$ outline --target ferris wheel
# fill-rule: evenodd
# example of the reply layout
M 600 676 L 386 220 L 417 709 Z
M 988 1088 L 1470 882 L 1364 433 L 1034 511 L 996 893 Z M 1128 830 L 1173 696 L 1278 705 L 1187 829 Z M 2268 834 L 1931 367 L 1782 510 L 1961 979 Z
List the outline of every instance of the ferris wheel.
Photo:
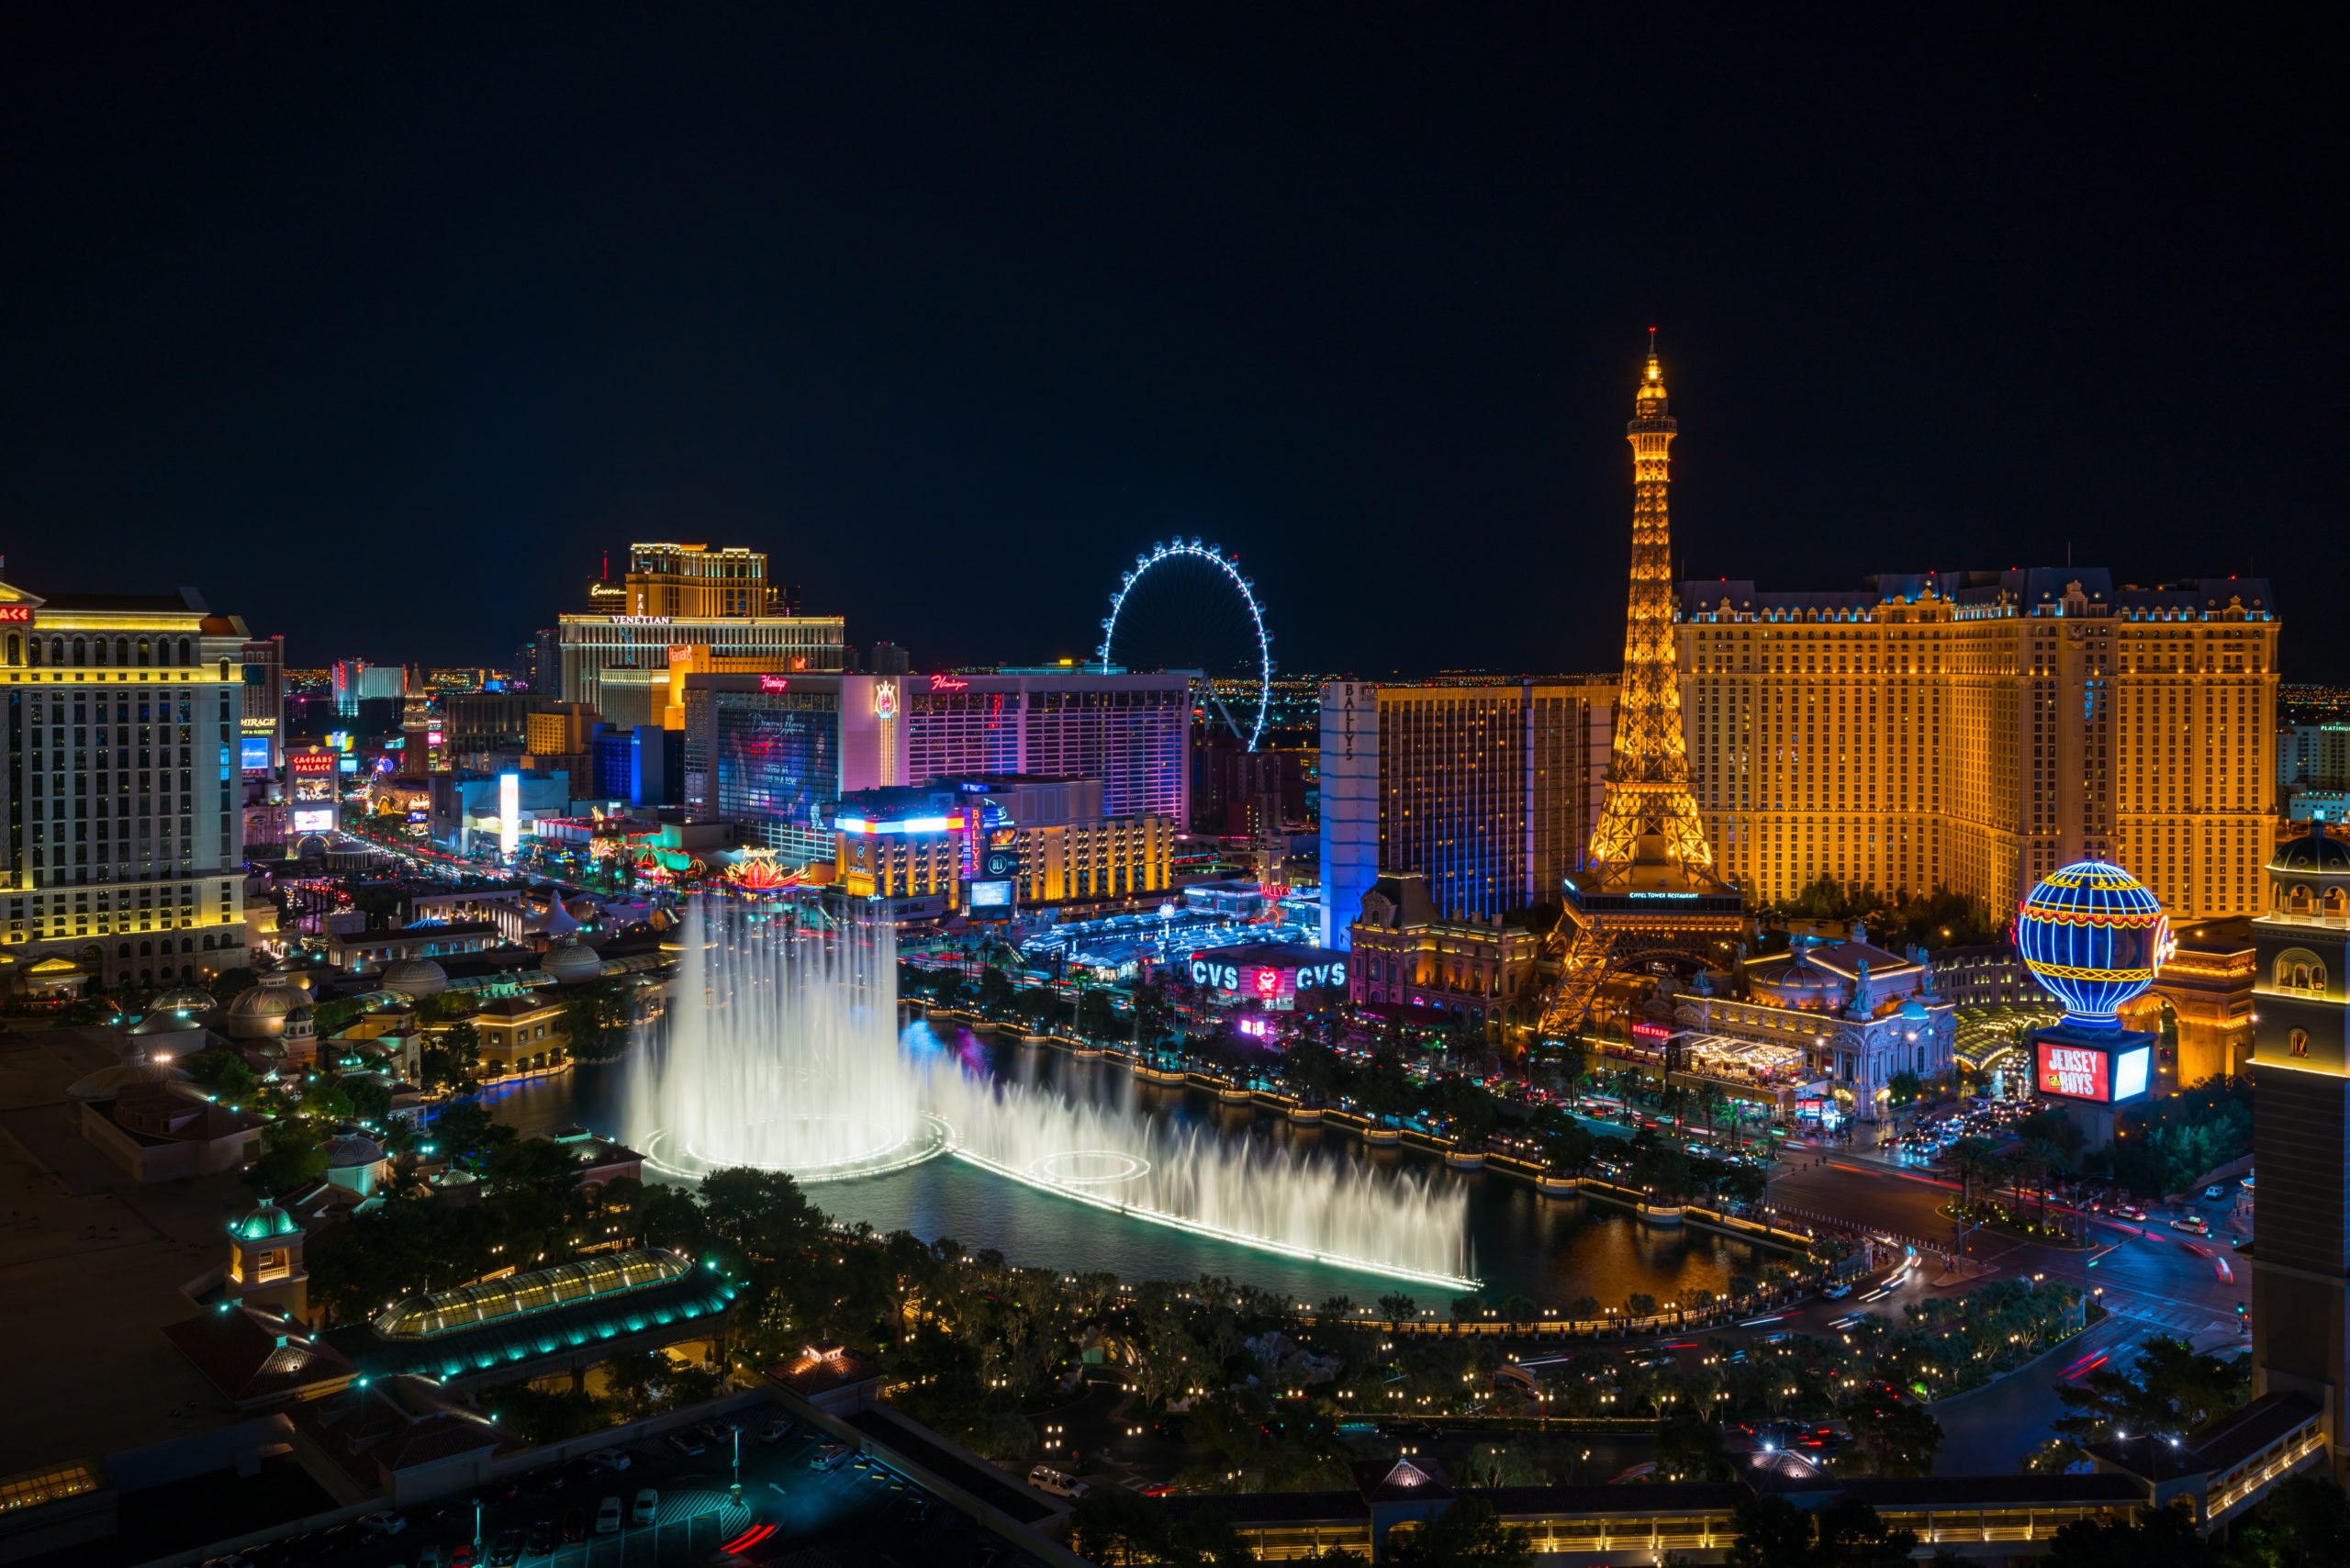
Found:
M 1148 554 L 1139 554 L 1113 595 L 1096 656 L 1101 668 L 1186 673 L 1193 678 L 1194 704 L 1213 729 L 1226 731 L 1243 749 L 1254 751 L 1263 732 L 1271 696 L 1270 639 L 1253 583 L 1240 573 L 1237 558 L 1195 538 L 1156 543 Z

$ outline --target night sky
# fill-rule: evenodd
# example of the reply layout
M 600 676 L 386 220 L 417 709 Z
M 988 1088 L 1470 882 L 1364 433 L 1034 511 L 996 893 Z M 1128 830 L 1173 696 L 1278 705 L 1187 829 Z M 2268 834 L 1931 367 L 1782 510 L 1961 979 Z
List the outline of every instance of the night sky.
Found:
M 2197 14 L 2193 30 L 2109 7 L 2094 30 L 1974 18 L 1936 32 L 1886 16 L 1739 35 L 1700 12 L 1526 6 L 599 6 L 11 8 L 0 28 L 6 346 L 0 519 L 6 579 L 36 591 L 204 589 L 213 607 L 288 637 L 292 661 L 498 662 L 578 597 L 604 550 L 658 537 L 763 546 L 858 645 L 894 639 L 926 666 L 1082 653 L 1133 552 L 1180 532 L 1239 551 L 1293 672 L 1612 669 L 1618 655 L 1630 495 L 1623 427 L 1649 326 L 1661 332 L 1675 416 L 1674 542 L 1684 572 L 1844 588 L 1874 570 L 2101 562 L 2126 581 L 2259 572 L 2279 577 L 2288 680 L 2350 676 L 2350 629 L 2338 614 L 2345 506 L 2341 100 L 2324 46 L 2280 13 Z

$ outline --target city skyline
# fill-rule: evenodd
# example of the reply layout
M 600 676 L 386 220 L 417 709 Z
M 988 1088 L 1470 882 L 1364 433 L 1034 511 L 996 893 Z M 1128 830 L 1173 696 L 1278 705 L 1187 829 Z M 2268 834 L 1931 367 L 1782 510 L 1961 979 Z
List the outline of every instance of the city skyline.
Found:
M 1121 567 L 1156 538 L 1216 539 L 1261 583 L 1289 671 L 1605 669 L 1615 644 L 1624 454 L 1612 437 L 1623 364 L 1652 325 L 1675 369 L 1683 567 L 1785 588 L 1882 572 L 2100 561 L 2134 581 L 2284 571 L 2342 507 L 2340 328 L 2320 265 L 2326 221 L 2266 148 L 2321 144 L 2275 65 L 2178 95 L 2167 62 L 2057 31 L 2020 56 L 1978 38 L 1639 39 L 1659 72 L 1618 72 L 1559 20 L 1399 25 L 1259 17 L 1235 39 L 1262 64 L 1227 83 L 1216 34 L 1140 16 L 1096 19 L 1050 46 L 1002 20 L 918 45 L 878 20 L 615 23 L 550 41 L 488 19 L 457 47 L 425 17 L 382 39 L 332 17 L 261 62 L 229 31 L 100 38 L 68 16 L 28 24 L 6 69 L 44 156 L 10 188 L 24 242 L 6 259 L 20 398 L 3 441 L 14 576 L 71 589 L 102 537 L 153 592 L 196 581 L 288 639 L 291 660 L 494 664 L 565 610 L 605 554 L 641 538 L 705 538 L 759 548 L 860 646 L 890 640 L 929 667 L 1084 655 Z M 2350 633 L 2309 617 L 2284 649 L 2287 672 L 2319 681 L 2350 671 Z M 1022 564 L 982 599 L 948 574 L 874 568 L 1012 547 Z M 1404 656 L 1367 608 L 1407 582 L 1427 658 Z M 333 585 L 391 581 L 430 561 L 442 579 L 356 615 Z

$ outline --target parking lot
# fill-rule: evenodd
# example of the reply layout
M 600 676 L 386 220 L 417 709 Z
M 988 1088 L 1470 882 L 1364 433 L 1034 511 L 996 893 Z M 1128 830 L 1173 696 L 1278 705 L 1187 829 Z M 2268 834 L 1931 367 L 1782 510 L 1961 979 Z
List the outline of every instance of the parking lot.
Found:
M 829 1440 L 800 1422 L 775 1443 L 758 1440 L 762 1414 L 741 1437 L 741 1502 L 729 1495 L 736 1474 L 729 1444 L 709 1441 L 701 1455 L 683 1455 L 657 1438 L 623 1446 L 627 1467 L 599 1466 L 584 1460 L 502 1479 L 487 1488 L 398 1510 L 405 1523 L 392 1534 L 354 1523 L 247 1553 L 252 1568 L 297 1568 L 330 1562 L 337 1568 L 461 1568 L 467 1562 L 490 1568 L 704 1568 L 728 1551 L 754 1566 L 795 1551 L 835 1541 L 879 1562 L 945 1568 L 989 1562 L 1005 1568 L 1035 1561 L 879 1461 L 855 1455 L 830 1471 L 811 1466 Z M 619 1499 L 621 1528 L 600 1535 L 595 1526 L 606 1497 Z M 647 1488 L 657 1494 L 650 1524 L 634 1522 L 638 1495 Z

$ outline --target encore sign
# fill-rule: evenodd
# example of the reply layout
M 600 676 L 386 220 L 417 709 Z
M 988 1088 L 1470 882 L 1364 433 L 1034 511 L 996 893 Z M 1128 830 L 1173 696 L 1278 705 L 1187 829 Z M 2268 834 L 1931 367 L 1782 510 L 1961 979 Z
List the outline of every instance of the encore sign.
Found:
M 2038 1088 L 2044 1094 L 2104 1103 L 2109 1098 L 2108 1080 L 2108 1053 L 2098 1049 L 2063 1046 L 2042 1040 L 2039 1044 Z

